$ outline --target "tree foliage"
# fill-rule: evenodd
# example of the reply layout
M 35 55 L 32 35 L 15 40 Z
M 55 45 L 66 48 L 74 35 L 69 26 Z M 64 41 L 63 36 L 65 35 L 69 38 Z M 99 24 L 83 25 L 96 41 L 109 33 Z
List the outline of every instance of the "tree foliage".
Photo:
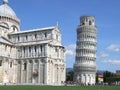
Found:
M 66 81 L 73 81 L 74 73 L 73 69 L 72 71 L 71 69 L 66 75 Z
M 113 73 L 108 71 L 106 71 L 103 73 L 104 77 L 104 82 L 106 82 L 110 84 L 116 82 L 116 81 L 120 81 L 120 77 L 117 77 L 116 74 Z

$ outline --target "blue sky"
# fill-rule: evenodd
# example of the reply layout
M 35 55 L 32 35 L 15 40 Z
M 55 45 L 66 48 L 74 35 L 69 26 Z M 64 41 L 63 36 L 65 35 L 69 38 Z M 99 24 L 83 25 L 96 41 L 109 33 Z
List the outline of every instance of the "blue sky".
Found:
M 19 18 L 20 18 L 21 22 L 21 30 L 23 30 L 39 28 L 47 27 L 56 25 L 56 22 L 59 22 L 59 26 L 62 34 L 62 40 L 63 44 L 66 48 L 66 59 L 67 67 L 73 67 L 73 66 L 75 59 L 75 54 L 76 34 L 76 29 L 79 24 L 80 24 L 80 19 L 79 21 L 80 16 L 87 15 L 95 16 L 96 20 L 96 26 L 98 27 L 97 50 L 97 68 L 100 70 L 109 70 L 114 72 L 116 70 L 120 69 L 120 0 L 9 0 L 9 4 L 13 9 L 16 13 Z M 2 4 L 2 0 L 0 0 L 1 5 Z

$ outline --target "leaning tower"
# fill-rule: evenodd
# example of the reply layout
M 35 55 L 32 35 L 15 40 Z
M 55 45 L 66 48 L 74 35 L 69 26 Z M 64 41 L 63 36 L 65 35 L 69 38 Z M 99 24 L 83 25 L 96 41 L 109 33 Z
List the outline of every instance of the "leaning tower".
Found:
M 77 29 L 77 35 L 76 50 L 76 57 L 74 67 L 74 73 L 75 71 L 74 77 L 74 81 L 78 82 L 79 83 L 87 85 L 89 84 L 91 85 L 95 84 L 96 78 L 95 80 L 96 74 L 96 41 L 97 33 L 97 29 L 95 25 L 95 18 L 92 16 L 83 16 L 81 17 L 80 18 L 80 24 Z

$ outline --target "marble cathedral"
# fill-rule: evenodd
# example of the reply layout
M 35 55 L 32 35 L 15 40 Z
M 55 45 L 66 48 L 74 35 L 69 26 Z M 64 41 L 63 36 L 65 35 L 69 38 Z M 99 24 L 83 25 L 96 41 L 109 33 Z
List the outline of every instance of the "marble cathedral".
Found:
M 20 20 L 12 9 L 8 4 L 8 0 L 3 0 L 3 4 L 1 5 L 0 6 L 0 84 L 6 84 L 4 83 L 11 84 L 29 84 L 48 85 L 61 85 L 65 80 L 66 65 L 65 60 L 65 49 L 61 42 L 61 34 L 59 29 L 57 25 L 55 26 L 37 29 L 30 30 L 20 31 Z

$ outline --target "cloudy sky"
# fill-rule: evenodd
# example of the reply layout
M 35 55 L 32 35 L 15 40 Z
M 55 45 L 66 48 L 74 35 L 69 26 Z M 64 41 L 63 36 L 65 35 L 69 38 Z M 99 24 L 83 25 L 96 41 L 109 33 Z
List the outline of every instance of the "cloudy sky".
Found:
M 100 70 L 109 70 L 114 72 L 114 71 L 119 69 L 120 71 L 120 0 L 9 0 L 9 4 L 13 9 L 16 13 L 16 15 L 20 18 L 21 22 L 21 30 L 23 30 L 39 28 L 47 27 L 56 25 L 56 22 L 59 22 L 59 26 L 62 34 L 62 40 L 63 44 L 66 48 L 66 59 L 67 67 L 73 67 L 73 65 L 75 61 L 75 57 L 76 31 L 77 26 L 81 23 L 79 21 L 80 16 L 86 15 L 90 15 L 95 16 L 96 20 L 96 25 L 98 29 L 97 48 L 97 68 Z M 0 0 L 1 5 L 2 4 L 2 0 Z

